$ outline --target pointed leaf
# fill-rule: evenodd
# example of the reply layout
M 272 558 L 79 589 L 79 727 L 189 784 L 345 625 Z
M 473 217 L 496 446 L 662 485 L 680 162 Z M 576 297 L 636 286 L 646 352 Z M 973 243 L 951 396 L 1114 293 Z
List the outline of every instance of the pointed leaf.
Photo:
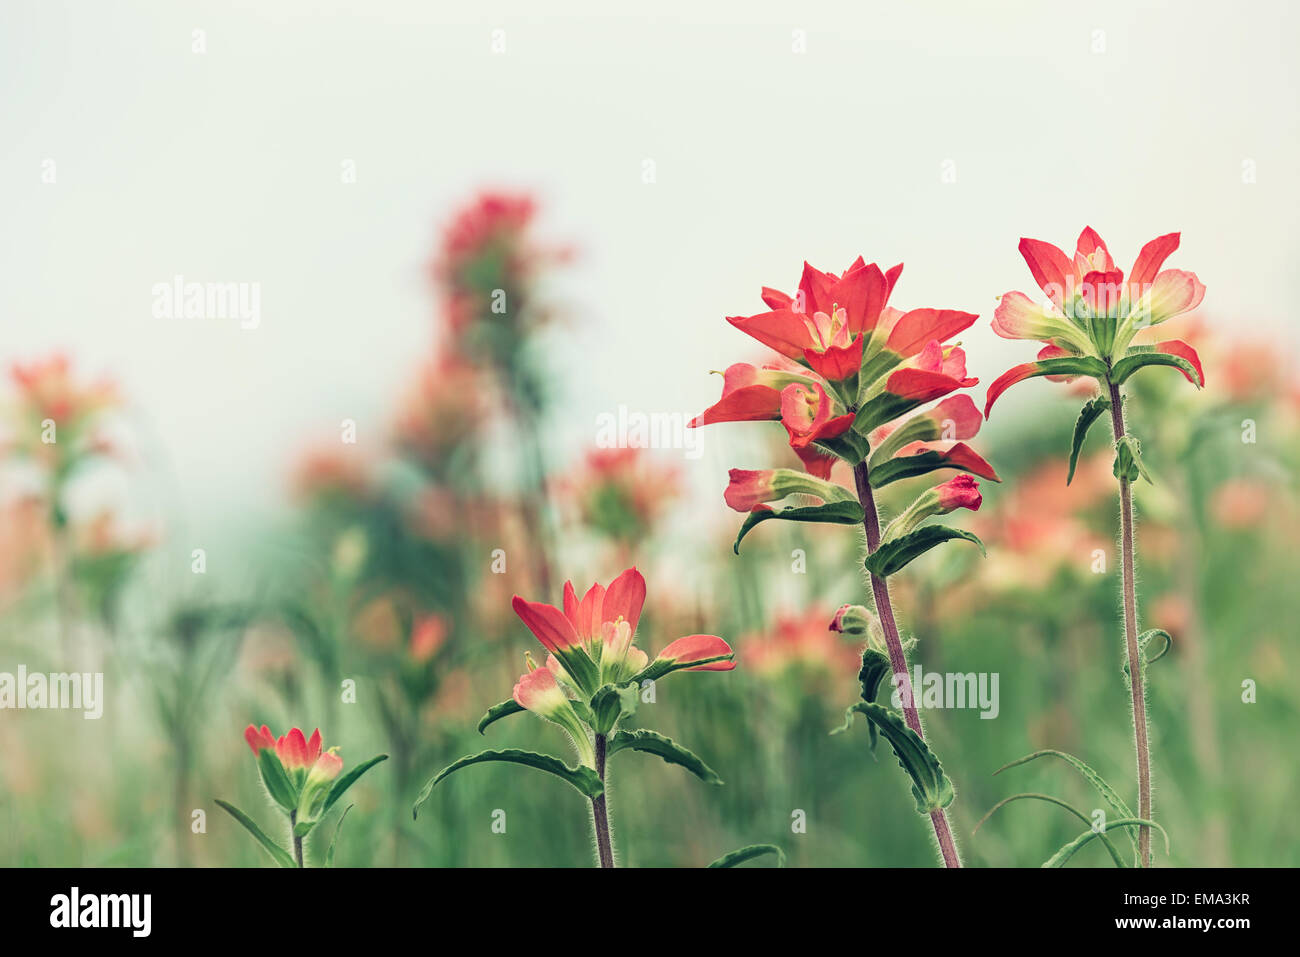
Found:
M 325 867 L 333 867 L 337 840 L 344 821 L 354 805 L 349 805 L 342 814 L 336 824 L 335 830 L 327 849 L 325 860 Z
M 521 764 L 551 773 L 566 781 L 589 798 L 598 797 L 603 791 L 603 785 L 594 770 L 585 766 L 570 768 L 559 759 L 549 755 L 515 749 L 485 751 L 462 758 L 442 770 L 425 784 L 413 806 L 413 818 L 418 817 L 418 810 L 429 797 L 434 787 L 445 778 L 456 771 L 473 764 L 488 762 L 503 762 Z
M 722 868 L 730 868 L 749 860 L 768 854 L 776 855 L 778 868 L 785 866 L 785 854 L 780 847 L 770 844 L 756 844 L 744 847 L 729 853 L 719 858 L 708 865 L 709 869 Z
M 1079 850 L 1093 839 L 1114 828 L 1152 827 L 1160 831 L 1165 839 L 1167 855 L 1169 853 L 1170 845 L 1168 834 L 1162 826 L 1152 820 L 1136 818 L 1125 818 L 1106 822 L 1100 829 L 1089 829 L 1061 848 L 1041 866 L 1045 868 L 1061 868 Z
M 948 807 L 955 798 L 955 790 L 943 771 L 940 762 L 922 739 L 905 724 L 901 716 L 881 705 L 869 702 L 861 702 L 848 709 L 847 716 L 851 723 L 853 713 L 861 713 L 878 726 L 881 733 L 891 745 L 901 766 L 913 781 L 912 791 L 918 813 L 926 814 Z
M 897 481 L 943 469 L 971 472 L 984 466 L 978 463 L 968 464 L 941 451 L 930 449 L 911 455 L 896 457 L 883 462 L 869 471 L 869 481 L 872 488 L 878 489 Z
M 814 444 L 833 454 L 850 464 L 855 466 L 866 458 L 870 451 L 870 445 L 867 439 L 851 427 L 839 436 L 832 438 L 818 440 Z
M 1111 407 L 1110 400 L 1104 396 L 1096 396 L 1084 405 L 1076 422 L 1072 442 L 1067 480 L 1067 486 L 1072 482 L 1081 448 L 1088 431 L 1095 420 Z
M 1204 383 L 1201 374 L 1192 363 L 1182 356 L 1164 352 L 1156 352 L 1152 346 L 1142 347 L 1131 347 L 1126 356 L 1115 363 L 1110 372 L 1110 379 L 1115 385 L 1119 385 L 1141 368 L 1152 365 L 1176 367 L 1191 381 L 1199 387 L 1203 387 Z M 1154 351 L 1136 351 L 1144 348 Z
M 913 409 L 918 408 L 928 400 L 919 400 L 887 392 L 882 392 L 861 405 L 855 416 L 852 431 L 864 435 L 868 435 L 879 426 L 898 418 Z
M 668 763 L 680 765 L 690 771 L 706 783 L 714 785 L 723 785 L 722 779 L 695 754 L 667 737 L 649 730 L 624 730 L 616 732 L 610 739 L 607 755 L 611 756 L 619 751 L 628 749 L 655 754 Z
M 1099 793 L 1113 811 L 1125 819 L 1133 818 L 1133 813 L 1114 789 L 1093 769 L 1077 757 L 1055 749 L 1042 749 L 1007 764 L 995 771 L 994 776 L 1004 771 L 1025 764 L 1044 756 L 1055 756 L 1074 767 Z M 1136 853 L 1137 839 L 1131 834 L 1129 835 Z
M 738 555 L 740 542 L 755 526 L 769 519 L 780 519 L 789 521 L 829 523 L 850 525 L 860 523 L 863 519 L 862 507 L 855 501 L 838 501 L 814 506 L 797 506 L 776 510 L 760 507 L 750 512 L 743 523 L 733 546 L 733 551 Z
M 491 706 L 478 723 L 477 729 L 480 734 L 484 734 L 488 726 L 503 718 L 527 710 L 512 699 Z
M 1030 378 L 1042 376 L 1068 376 L 1073 377 L 1087 375 L 1102 381 L 1107 374 L 1107 366 L 1096 357 L 1071 355 L 1047 358 L 1013 367 L 992 383 L 988 389 L 984 412 L 987 421 L 993 404 L 1010 386 Z
M 321 809 L 319 816 L 323 816 L 364 773 L 374 766 L 388 758 L 388 754 L 380 754 L 362 763 L 341 776 L 335 781 Z
M 972 837 L 986 821 L 997 811 L 1003 807 L 1015 801 L 1023 799 L 1035 799 L 1055 804 L 1071 812 L 1086 824 L 1091 824 L 1091 819 L 1081 811 L 1063 800 L 1047 794 L 1032 792 L 1026 792 L 1013 795 L 1000 801 L 992 807 L 976 825 L 972 832 Z M 1100 836 L 1107 850 L 1117 867 L 1122 868 L 1127 867 L 1118 851 L 1108 837 L 1103 832 Z
M 264 748 L 258 752 L 257 758 L 260 774 L 268 792 L 274 801 L 287 811 L 295 810 L 298 802 L 297 789 L 293 786 L 283 765 L 272 749 Z
M 640 688 L 637 682 L 630 680 L 617 685 L 608 684 L 601 687 L 591 699 L 590 710 L 591 719 L 589 723 L 597 734 L 608 734 L 620 720 L 635 713 L 640 697 Z
M 1148 484 L 1154 484 L 1142 461 L 1140 451 L 1140 442 L 1133 435 L 1125 435 L 1117 441 L 1116 446 L 1117 455 L 1113 467 L 1113 474 L 1118 478 L 1125 479 L 1131 483 L 1135 482 L 1139 476 L 1147 480 Z
M 289 853 L 282 848 L 264 832 L 260 828 L 249 816 L 233 805 L 217 798 L 215 803 L 230 814 L 234 819 L 244 826 L 281 867 L 296 868 L 296 863 Z
M 915 558 L 934 547 L 947 541 L 958 539 L 969 541 L 979 546 L 981 553 L 986 554 L 983 542 L 972 532 L 941 525 L 927 525 L 897 539 L 884 542 L 865 561 L 865 566 L 870 573 L 879 577 L 887 577 L 902 569 Z

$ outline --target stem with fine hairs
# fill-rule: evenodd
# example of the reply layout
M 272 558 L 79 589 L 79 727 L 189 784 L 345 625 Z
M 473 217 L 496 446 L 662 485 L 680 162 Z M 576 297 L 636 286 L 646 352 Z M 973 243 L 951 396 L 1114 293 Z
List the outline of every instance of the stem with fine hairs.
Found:
M 304 867 L 303 846 L 302 837 L 296 833 L 297 809 L 290 812 L 290 823 L 296 866 L 300 869 Z
M 892 671 L 898 683 L 906 725 L 924 740 L 924 735 L 917 711 L 906 657 L 893 612 L 887 583 L 884 578 L 871 574 L 871 582 L 876 608 L 884 633 Z M 869 480 L 867 463 L 863 461 L 853 468 L 858 497 L 864 513 L 863 523 L 869 553 L 874 553 L 879 546 L 881 536 L 879 518 Z M 945 867 L 958 868 L 962 866 L 945 810 L 941 808 L 929 813 Z
M 1135 545 L 1131 483 L 1125 475 L 1119 478 L 1121 520 L 1122 585 L 1125 637 L 1132 705 L 1139 799 L 1138 818 L 1151 820 L 1151 772 L 1145 700 L 1144 677 L 1142 672 L 1138 642 L 1135 578 Z M 1121 395 L 1118 386 L 1107 378 L 1114 438 L 1117 444 L 1126 435 Z M 1150 867 L 1150 828 L 1142 825 L 1139 829 L 1139 862 L 1142 867 Z
M 602 790 L 601 794 L 592 800 L 592 809 L 600 868 L 614 868 L 613 852 L 608 820 L 606 793 Z M 605 778 L 607 736 L 603 734 L 596 734 L 595 741 L 596 772 L 603 785 Z

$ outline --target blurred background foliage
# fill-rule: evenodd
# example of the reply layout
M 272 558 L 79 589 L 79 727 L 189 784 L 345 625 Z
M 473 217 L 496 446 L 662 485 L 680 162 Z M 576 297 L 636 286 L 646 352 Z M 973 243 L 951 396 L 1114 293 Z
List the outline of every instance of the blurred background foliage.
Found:
M 476 734 L 479 715 L 508 694 L 534 641 L 509 609 L 512 593 L 557 604 L 566 577 L 581 589 L 636 563 L 650 582 L 638 645 L 651 653 L 685 633 L 719 633 L 738 649 L 736 672 L 667 682 L 636 717 L 698 752 L 727 782 L 716 789 L 642 754 L 613 762 L 609 799 L 623 864 L 699 866 L 744 843 L 776 842 L 795 866 L 932 865 L 936 854 L 887 747 L 871 755 L 865 726 L 831 737 L 857 692 L 858 649 L 827 628 L 838 604 L 866 601 L 856 529 L 768 524 L 732 555 L 733 525 L 721 498 L 690 501 L 681 450 L 594 447 L 575 462 L 552 461 L 545 428 L 565 413 L 546 373 L 546 348 L 600 350 L 563 329 L 546 280 L 575 253 L 536 234 L 534 200 L 526 195 L 483 193 L 450 215 L 428 268 L 436 331 L 414 381 L 393 383 L 391 427 L 381 447 L 329 438 L 301 453 L 281 520 L 266 529 L 250 585 L 211 595 L 195 565 L 203 557 L 168 549 L 166 509 L 74 508 L 81 483 L 146 489 L 162 462 L 130 453 L 120 413 L 127 400 L 111 383 L 87 381 L 67 355 L 15 361 L 6 393 L 0 512 L 0 671 L 104 671 L 108 700 L 100 723 L 58 710 L 0 712 L 0 865 L 267 865 L 267 859 L 211 801 L 227 797 L 270 826 L 253 762 L 239 732 L 248 723 L 321 729 L 349 763 L 382 750 L 392 757 L 355 787 L 338 866 L 590 865 L 591 833 L 587 804 L 561 781 L 513 766 L 485 765 L 449 778 L 414 822 L 409 808 L 423 781 L 459 755 L 491 746 L 556 751 L 561 736 L 527 714 Z M 1150 667 L 1156 814 L 1171 834 L 1173 865 L 1295 865 L 1300 844 L 1294 750 L 1297 708 L 1294 582 L 1300 565 L 1294 472 L 1300 447 L 1300 378 L 1268 341 L 1250 340 L 1246 318 L 1220 303 L 1186 337 L 1203 356 L 1209 388 L 1197 394 L 1175 373 L 1135 378 L 1129 413 L 1156 485 L 1138 485 L 1141 623 L 1173 633 L 1172 652 Z M 1040 762 L 993 777 L 996 768 L 1037 748 L 1061 748 L 1085 759 L 1132 801 L 1131 738 L 1121 660 L 1112 457 L 1096 429 L 1072 486 L 1064 478 L 1074 412 L 1084 396 L 1043 393 L 1040 402 L 1013 404 L 976 440 L 1005 481 L 984 484 L 985 507 L 968 521 L 990 550 L 938 549 L 896 579 L 896 607 L 924 670 L 999 673 L 997 718 L 971 710 L 924 711 L 928 734 L 958 790 L 952 821 L 969 865 L 1039 865 L 1081 825 L 1047 805 L 1011 804 L 970 835 L 985 810 L 1015 791 L 1048 791 L 1090 809 L 1097 800 L 1064 765 Z M 797 465 L 776 430 L 758 426 L 746 466 Z M 674 521 L 717 526 L 716 548 L 698 556 L 674 548 Z M 899 482 L 884 505 L 895 511 L 917 491 Z M 1076 857 L 1077 865 L 1109 864 L 1096 844 Z M 206 833 L 193 831 L 194 809 L 206 811 Z M 492 830 L 495 811 L 506 811 L 506 833 Z M 57 442 L 40 441 L 49 420 L 57 424 Z M 1257 701 L 1243 703 L 1245 680 L 1257 685 Z

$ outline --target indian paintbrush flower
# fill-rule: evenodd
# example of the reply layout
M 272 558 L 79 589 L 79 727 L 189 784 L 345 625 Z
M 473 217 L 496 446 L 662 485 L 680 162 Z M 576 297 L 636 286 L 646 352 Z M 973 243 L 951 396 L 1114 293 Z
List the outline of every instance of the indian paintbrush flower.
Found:
M 1205 385 L 1201 364 L 1195 350 L 1182 340 L 1168 340 L 1149 345 L 1132 345 L 1134 337 L 1142 328 L 1155 326 L 1199 306 L 1206 288 L 1194 273 L 1175 269 L 1162 269 L 1165 259 L 1179 247 L 1180 233 L 1168 233 L 1145 244 L 1127 276 L 1117 268 L 1102 238 L 1089 226 L 1079 236 L 1073 258 L 1051 243 L 1022 238 L 1019 249 L 1046 298 L 1037 304 L 1024 293 L 1012 291 L 1002 296 L 991 328 L 1003 338 L 1039 340 L 1044 343 L 1036 361 L 1019 365 L 1000 376 L 989 389 L 985 410 L 986 418 L 994 402 L 1010 386 L 1034 376 L 1065 379 L 1088 374 L 1102 383 L 1119 375 L 1121 381 L 1142 365 L 1174 365 L 1197 387 Z
M 722 398 L 689 423 L 693 427 L 728 421 L 780 421 L 808 475 L 789 469 L 731 470 L 725 500 L 729 507 L 748 514 L 733 545 L 735 551 L 751 529 L 768 519 L 862 525 L 867 541 L 866 569 L 870 572 L 882 636 L 873 648 L 867 621 L 845 605 L 830 630 L 858 629 L 868 637 L 859 675 L 864 701 L 849 710 L 869 716 L 873 743 L 877 725 L 900 753 L 926 749 L 916 708 L 904 706 L 904 720 L 874 702 L 875 689 L 889 670 L 901 675 L 908 702 L 906 643 L 899 634 L 885 579 L 931 547 L 956 538 L 980 543 L 971 532 L 939 526 L 919 527 L 926 518 L 962 507 L 977 509 L 981 498 L 973 474 L 998 482 L 992 466 L 962 440 L 976 436 L 983 419 L 968 394 L 954 394 L 979 382 L 966 374 L 965 353 L 951 338 L 974 323 L 978 316 L 963 311 L 922 308 L 903 312 L 888 305 L 902 270 L 901 264 L 885 271 L 859 257 L 841 276 L 805 265 L 796 295 L 765 288 L 761 294 L 770 311 L 727 321 L 778 353 L 766 365 L 735 364 L 724 373 Z M 945 468 L 968 473 L 921 494 L 882 537 L 874 489 Z M 945 810 L 956 793 L 943 775 L 924 780 L 913 773 L 917 810 L 930 816 L 946 866 L 961 866 Z M 853 490 L 830 480 L 837 459 L 853 467 Z M 793 495 L 799 499 L 779 510 L 771 505 Z
M 1064 379 L 1086 376 L 1095 379 L 1101 392 L 1085 404 L 1075 425 L 1066 482 L 1070 483 L 1090 424 L 1109 411 L 1116 455 L 1112 471 L 1119 483 L 1121 522 L 1122 597 L 1127 679 L 1131 698 L 1137 770 L 1138 813 L 1125 815 L 1139 830 L 1136 859 L 1140 866 L 1150 865 L 1151 775 L 1144 683 L 1146 663 L 1145 645 L 1159 630 L 1138 636 L 1132 484 L 1140 476 L 1151 480 L 1143 464 L 1138 440 L 1127 432 L 1122 385 L 1134 372 L 1149 365 L 1173 366 L 1198 388 L 1205 384 L 1199 355 L 1185 341 L 1173 340 L 1135 346 L 1134 337 L 1141 330 L 1198 307 L 1206 290 L 1194 273 L 1161 267 L 1180 242 L 1180 233 L 1168 233 L 1145 244 L 1127 276 L 1117 268 L 1105 243 L 1090 226 L 1079 235 L 1073 258 L 1049 243 L 1022 238 L 1020 251 L 1047 300 L 1039 306 L 1021 292 L 1004 294 L 993 321 L 994 332 L 1008 338 L 1036 339 L 1045 343 L 1036 361 L 1016 366 L 997 379 L 987 393 L 985 416 L 999 396 L 1013 384 L 1034 376 Z M 1116 864 L 1123 863 L 1111 847 Z
M 490 708 L 479 724 L 479 731 L 509 715 L 526 710 L 563 728 L 577 750 L 578 764 L 572 768 L 552 756 L 513 749 L 483 752 L 463 758 L 444 769 L 424 786 L 413 808 L 416 813 L 438 782 L 460 768 L 483 761 L 503 761 L 532 767 L 560 776 L 590 799 L 600 867 L 612 867 L 614 860 L 605 793 L 607 757 L 625 749 L 648 751 L 689 769 L 708 783 L 721 784 L 721 779 L 697 757 L 668 738 L 648 730 L 619 730 L 619 724 L 634 713 L 643 692 L 654 680 L 676 671 L 721 671 L 734 669 L 734 653 L 726 641 L 715 635 L 689 635 L 669 643 L 653 660 L 634 644 L 646 595 L 644 576 L 633 566 L 605 586 L 595 583 L 580 597 L 570 581 L 564 585 L 562 608 L 514 596 L 512 604 L 517 615 L 548 652 L 545 666 L 537 667 L 530 653 L 525 656 L 527 671 L 516 681 L 511 699 Z
M 269 796 L 288 821 L 289 835 L 293 850 L 292 855 L 261 830 L 247 814 L 225 801 L 216 802 L 250 832 L 277 862 L 286 867 L 304 867 L 303 841 L 323 816 L 368 769 L 387 758 L 386 754 L 371 758 L 340 779 L 343 763 L 336 746 L 323 750 L 321 733 L 317 728 L 308 739 L 298 727 L 277 738 L 264 723 L 260 728 L 251 724 L 244 730 L 244 739 L 256 758 L 263 783 Z

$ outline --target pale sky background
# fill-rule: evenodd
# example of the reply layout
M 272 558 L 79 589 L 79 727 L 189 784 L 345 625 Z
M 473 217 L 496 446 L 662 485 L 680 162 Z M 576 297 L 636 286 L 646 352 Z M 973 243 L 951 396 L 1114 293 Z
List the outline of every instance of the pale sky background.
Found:
M 1271 330 L 1294 356 L 1298 338 L 1292 303 L 1298 236 L 1297 7 L 1292 3 L 653 3 L 619 15 L 609 3 L 62 2 L 8 0 L 0 8 L 0 323 L 5 363 L 65 347 L 83 370 L 120 379 L 152 462 L 165 476 L 168 519 L 198 539 L 244 526 L 283 504 L 286 469 L 305 445 L 335 439 L 346 416 L 377 441 L 402 383 L 433 339 L 433 305 L 422 271 L 446 213 L 481 184 L 535 189 L 545 205 L 544 233 L 577 244 L 584 254 L 556 290 L 577 308 L 575 326 L 556 333 L 555 371 L 568 395 L 555 437 L 558 459 L 592 442 L 597 414 L 617 408 L 694 412 L 716 399 L 720 382 L 707 371 L 760 353 L 722 317 L 761 310 L 760 286 L 794 287 L 803 258 L 838 272 L 855 257 L 907 264 L 893 304 L 969 309 L 986 317 L 963 337 L 971 370 L 986 383 L 1035 347 L 996 339 L 988 327 L 997 294 L 1032 283 L 1015 247 L 1023 234 L 1069 246 L 1085 223 L 1097 227 L 1124 268 L 1148 238 L 1181 228 L 1184 244 L 1168 265 L 1196 271 L 1208 288 L 1205 312 L 1221 324 Z M 261 327 L 245 332 L 232 322 L 154 319 L 151 288 L 179 273 L 193 280 L 261 283 Z M 719 494 L 731 460 L 712 447 L 702 461 L 684 463 L 691 482 Z M 356 161 L 357 183 L 340 184 L 342 161 Z M 205 30 L 207 53 L 191 53 L 193 30 Z M 56 162 L 57 183 L 41 183 L 44 160 Z M 495 29 L 504 30 L 506 53 L 490 52 Z M 642 183 L 644 160 L 655 161 L 656 183 Z M 1047 395 L 1048 386 L 1031 384 L 1019 398 Z M 795 31 L 804 30 L 806 53 L 794 53 Z

